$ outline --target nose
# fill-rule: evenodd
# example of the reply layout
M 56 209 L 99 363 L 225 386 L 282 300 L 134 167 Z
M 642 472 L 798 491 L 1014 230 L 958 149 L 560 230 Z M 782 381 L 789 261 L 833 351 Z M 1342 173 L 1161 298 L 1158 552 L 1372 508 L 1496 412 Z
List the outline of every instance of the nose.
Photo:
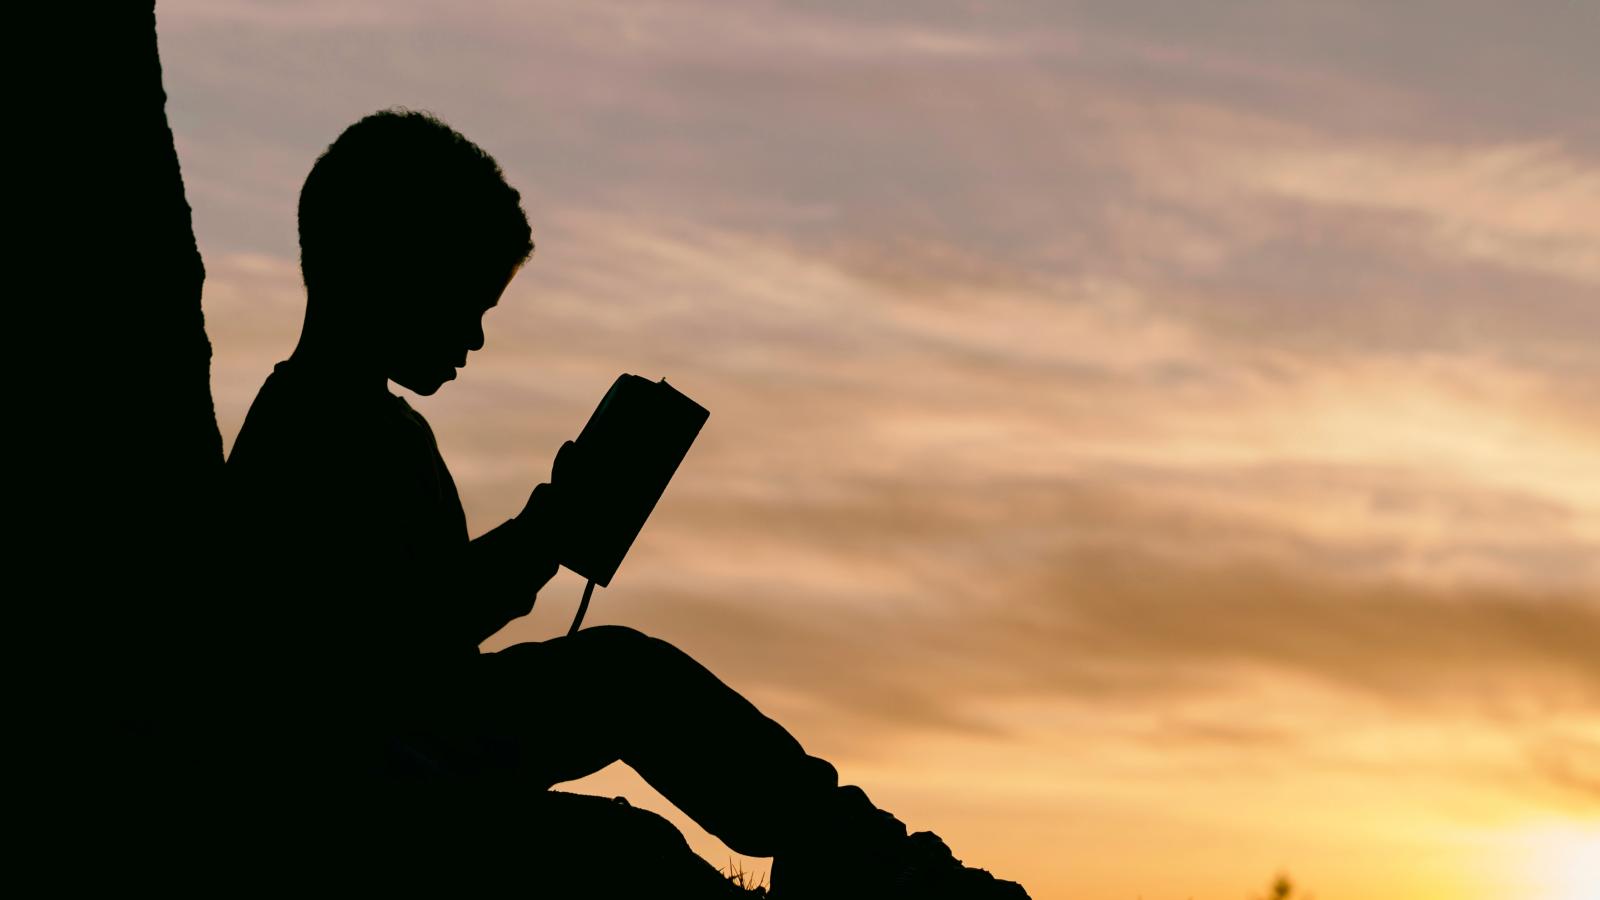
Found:
M 474 322 L 468 335 L 467 348 L 468 351 L 474 351 L 479 350 L 484 346 L 485 338 L 481 322 Z

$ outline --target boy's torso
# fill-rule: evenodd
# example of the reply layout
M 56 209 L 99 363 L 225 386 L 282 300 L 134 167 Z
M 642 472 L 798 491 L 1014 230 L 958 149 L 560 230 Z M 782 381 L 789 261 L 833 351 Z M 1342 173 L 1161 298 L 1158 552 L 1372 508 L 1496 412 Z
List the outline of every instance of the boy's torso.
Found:
M 332 658 L 361 666 L 398 664 L 414 669 L 434 660 L 476 652 L 474 647 L 451 646 L 450 637 L 427 627 L 426 616 L 395 616 L 394 611 L 452 602 L 449 596 L 419 596 L 439 585 L 416 577 L 418 560 L 433 559 L 467 544 L 468 532 L 459 496 L 426 420 L 395 394 L 353 390 L 291 360 L 277 364 L 252 405 L 226 463 L 231 528 L 240 569 L 254 607 L 250 617 L 279 649 L 304 655 L 309 662 Z

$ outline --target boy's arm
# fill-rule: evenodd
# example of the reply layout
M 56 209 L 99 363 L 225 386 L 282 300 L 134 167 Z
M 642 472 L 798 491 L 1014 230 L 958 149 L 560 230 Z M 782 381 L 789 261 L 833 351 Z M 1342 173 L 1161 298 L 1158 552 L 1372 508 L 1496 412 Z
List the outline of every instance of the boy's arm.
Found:
M 467 550 L 467 568 L 475 583 L 467 627 L 475 643 L 481 643 L 514 619 L 527 614 L 532 608 L 536 594 L 555 574 L 559 566 L 547 536 L 549 531 L 532 517 L 534 502 L 530 497 L 530 509 L 471 541 Z M 534 490 L 537 497 L 547 485 L 541 485 Z
M 412 578 L 396 572 L 395 595 L 415 601 L 392 611 L 405 620 L 396 626 L 426 645 L 445 635 L 476 646 L 531 609 L 537 593 L 559 569 L 561 529 L 568 519 L 564 497 L 573 491 L 577 468 L 569 440 L 557 454 L 550 483 L 537 485 L 520 514 L 473 540 L 412 557 L 418 565 L 410 570 Z M 380 528 L 405 518 L 402 512 L 379 516 Z
M 468 543 L 466 570 L 476 582 L 466 625 L 475 643 L 481 643 L 514 619 L 529 613 L 537 592 L 555 576 L 561 557 L 561 539 L 577 497 L 581 497 L 590 474 L 573 441 L 567 441 L 559 448 L 552 465 L 551 482 L 537 484 L 520 514 Z

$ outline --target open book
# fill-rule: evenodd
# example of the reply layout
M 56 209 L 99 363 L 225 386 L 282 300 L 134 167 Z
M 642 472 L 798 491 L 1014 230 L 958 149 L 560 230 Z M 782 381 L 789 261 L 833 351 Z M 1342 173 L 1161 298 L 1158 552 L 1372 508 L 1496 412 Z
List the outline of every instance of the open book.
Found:
M 599 586 L 606 587 L 710 414 L 707 410 L 662 380 L 655 382 L 626 373 L 616 380 L 574 442 L 584 464 L 585 477 L 581 489 L 582 501 L 572 513 L 570 530 L 561 542 L 565 548 L 561 564 Z

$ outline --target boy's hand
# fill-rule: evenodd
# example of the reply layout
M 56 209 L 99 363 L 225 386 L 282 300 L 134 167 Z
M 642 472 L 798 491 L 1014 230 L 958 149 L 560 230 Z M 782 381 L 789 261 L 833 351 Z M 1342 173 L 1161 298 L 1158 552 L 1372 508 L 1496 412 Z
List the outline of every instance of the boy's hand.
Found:
M 557 452 L 552 467 L 551 481 L 535 486 L 523 510 L 516 518 L 529 536 L 530 552 L 557 562 L 563 554 L 559 538 L 570 521 L 582 492 L 583 473 L 581 461 L 573 441 L 566 441 Z

